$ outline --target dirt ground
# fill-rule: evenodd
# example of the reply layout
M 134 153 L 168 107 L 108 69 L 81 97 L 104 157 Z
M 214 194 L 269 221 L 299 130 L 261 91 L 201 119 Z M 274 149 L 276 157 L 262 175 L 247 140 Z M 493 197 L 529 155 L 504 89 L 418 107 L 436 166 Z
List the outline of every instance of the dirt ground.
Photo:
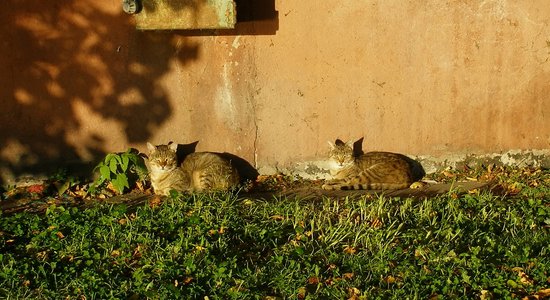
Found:
M 274 182 L 270 187 L 266 188 L 265 185 L 258 189 L 242 190 L 238 192 L 239 198 L 248 199 L 258 199 L 271 200 L 276 198 L 281 199 L 291 199 L 295 198 L 314 201 L 323 198 L 343 199 L 348 198 L 356 198 L 370 194 L 373 198 L 379 195 L 390 197 L 399 197 L 406 198 L 410 197 L 419 198 L 433 197 L 442 194 L 452 193 L 457 195 L 465 193 L 492 189 L 494 185 L 490 182 L 469 181 L 450 183 L 427 183 L 417 188 L 410 188 L 398 190 L 388 190 L 384 191 L 374 190 L 328 191 L 321 189 L 319 181 L 301 181 L 288 184 Z M 0 209 L 3 214 L 10 214 L 25 211 L 39 213 L 45 211 L 51 204 L 59 205 L 85 207 L 101 202 L 112 204 L 124 203 L 130 206 L 138 206 L 157 198 L 149 189 L 141 190 L 137 189 L 125 194 L 113 196 L 101 195 L 97 197 L 79 198 L 77 194 L 57 196 L 44 196 L 45 191 L 40 191 L 40 185 L 25 186 L 25 193 L 12 192 L 12 196 L 0 201 Z

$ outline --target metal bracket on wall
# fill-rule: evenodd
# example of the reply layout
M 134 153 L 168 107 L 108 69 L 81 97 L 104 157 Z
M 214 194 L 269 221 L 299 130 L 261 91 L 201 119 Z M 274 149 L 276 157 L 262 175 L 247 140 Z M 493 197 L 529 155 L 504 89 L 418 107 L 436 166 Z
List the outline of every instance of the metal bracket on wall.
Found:
M 124 11 L 135 15 L 136 24 L 136 28 L 142 30 L 153 30 L 196 29 L 230 29 L 234 28 L 237 20 L 236 5 L 233 0 L 123 0 L 123 7 Z M 135 12 L 131 13 L 132 9 L 131 2 L 135 3 Z M 128 7 L 128 11 L 124 8 L 125 2 L 129 2 Z
M 139 0 L 123 0 L 122 3 L 122 7 L 124 12 L 128 14 L 136 14 L 140 12 L 142 8 L 141 1 Z

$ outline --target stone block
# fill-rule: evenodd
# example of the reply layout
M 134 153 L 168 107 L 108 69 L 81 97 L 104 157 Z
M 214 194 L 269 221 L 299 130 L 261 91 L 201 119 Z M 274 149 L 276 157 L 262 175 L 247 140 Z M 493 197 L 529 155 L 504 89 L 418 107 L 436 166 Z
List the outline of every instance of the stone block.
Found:
M 234 1 L 230 0 L 142 0 L 142 9 L 136 16 L 136 28 L 142 30 L 161 30 L 190 29 L 229 29 L 234 28 L 236 21 L 236 5 Z

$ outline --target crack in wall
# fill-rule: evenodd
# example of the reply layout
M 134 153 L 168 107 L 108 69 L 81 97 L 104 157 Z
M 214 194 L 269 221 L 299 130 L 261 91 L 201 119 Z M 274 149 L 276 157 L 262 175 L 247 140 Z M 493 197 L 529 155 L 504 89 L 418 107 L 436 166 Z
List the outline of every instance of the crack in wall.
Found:
M 258 169 L 258 164 L 257 160 L 258 156 L 257 145 L 259 133 L 259 128 L 257 120 L 256 109 L 256 105 L 254 100 L 254 96 L 252 96 L 251 103 L 252 107 L 252 111 L 255 134 L 254 132 L 253 152 L 254 158 L 253 157 L 254 168 Z
M 258 169 L 258 151 L 259 129 L 257 111 L 257 106 L 256 97 L 261 89 L 257 87 L 257 82 L 258 70 L 256 62 L 256 45 L 252 45 L 250 52 L 251 56 L 250 62 L 251 61 L 252 74 L 251 79 L 252 80 L 250 84 L 251 88 L 249 101 L 252 109 L 252 121 L 254 125 L 254 130 L 253 153 L 253 164 L 255 169 Z M 256 43 L 256 38 L 254 38 L 252 43 Z

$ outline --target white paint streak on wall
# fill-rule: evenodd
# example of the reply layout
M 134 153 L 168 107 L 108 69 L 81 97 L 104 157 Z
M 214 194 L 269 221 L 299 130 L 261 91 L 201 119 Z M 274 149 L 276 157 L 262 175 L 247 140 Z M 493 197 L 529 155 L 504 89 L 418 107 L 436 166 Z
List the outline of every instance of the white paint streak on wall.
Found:
M 482 2 L 479 6 L 479 7 L 481 11 L 486 7 L 488 8 L 492 16 L 499 20 L 503 20 L 504 19 L 509 15 L 508 10 L 508 5 L 507 0 L 487 0 Z
M 234 40 L 232 44 L 232 46 L 234 49 L 238 49 L 240 45 L 240 40 L 241 36 L 237 36 Z
M 216 92 L 215 107 L 216 116 L 220 119 L 224 120 L 231 128 L 235 129 L 237 128 L 236 111 L 233 92 L 233 88 L 229 74 L 231 65 L 231 63 L 225 63 L 223 67 L 221 83 L 217 88 Z

